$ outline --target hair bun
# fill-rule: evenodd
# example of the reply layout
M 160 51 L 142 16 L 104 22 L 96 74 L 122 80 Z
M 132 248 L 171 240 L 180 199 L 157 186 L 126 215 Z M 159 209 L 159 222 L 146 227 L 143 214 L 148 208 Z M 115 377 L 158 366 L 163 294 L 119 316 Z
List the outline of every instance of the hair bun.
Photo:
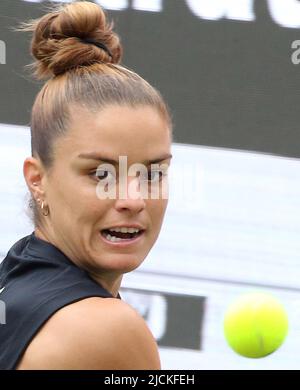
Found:
M 32 65 L 35 69 L 34 74 L 38 79 L 46 79 L 61 74 L 74 67 L 91 65 L 98 62 L 116 64 L 120 62 L 122 54 L 122 48 L 119 37 L 113 30 L 113 23 L 107 23 L 106 16 L 102 8 L 94 3 L 86 1 L 78 1 L 70 4 L 54 6 L 50 8 L 51 11 L 40 18 L 23 23 L 21 30 L 32 31 L 33 35 L 31 43 L 31 53 L 37 61 Z

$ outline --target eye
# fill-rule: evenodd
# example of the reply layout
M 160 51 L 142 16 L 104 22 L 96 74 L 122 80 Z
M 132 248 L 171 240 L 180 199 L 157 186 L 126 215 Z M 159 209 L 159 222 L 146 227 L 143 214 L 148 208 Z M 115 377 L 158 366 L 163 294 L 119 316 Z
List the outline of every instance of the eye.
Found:
M 99 182 L 104 181 L 109 181 L 114 178 L 113 174 L 109 171 L 104 169 L 98 169 L 98 170 L 91 173 L 90 172 L 90 177 L 91 175 L 94 179 L 96 177 Z
M 168 175 L 165 172 L 157 170 L 158 171 L 153 170 L 149 170 L 151 171 L 148 171 L 148 175 L 146 179 L 144 179 L 151 183 L 157 183 L 161 181 L 162 181 L 163 177 Z M 143 176 L 142 179 L 143 180 Z

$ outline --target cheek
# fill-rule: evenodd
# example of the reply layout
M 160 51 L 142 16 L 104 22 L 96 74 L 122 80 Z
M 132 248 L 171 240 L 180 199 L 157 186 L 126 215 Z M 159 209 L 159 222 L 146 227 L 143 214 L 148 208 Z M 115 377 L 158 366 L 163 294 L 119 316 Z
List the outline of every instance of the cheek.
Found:
M 163 221 L 168 202 L 167 200 L 150 200 L 148 206 L 148 212 L 150 216 L 152 223 L 153 228 L 160 228 L 161 225 Z
M 71 215 L 75 215 L 98 216 L 110 208 L 110 201 L 106 200 L 98 199 L 96 191 L 96 185 L 90 182 L 81 182 L 71 175 L 69 175 L 69 179 L 57 178 L 51 186 L 51 197 L 52 201 L 55 205 L 55 208 L 59 209 L 62 214 L 65 212 Z

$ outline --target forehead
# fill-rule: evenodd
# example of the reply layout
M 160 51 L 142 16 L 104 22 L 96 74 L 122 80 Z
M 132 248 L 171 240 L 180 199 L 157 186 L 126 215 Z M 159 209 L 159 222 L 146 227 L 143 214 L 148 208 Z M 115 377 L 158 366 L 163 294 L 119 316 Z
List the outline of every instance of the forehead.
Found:
M 151 154 L 159 152 L 167 152 L 170 146 L 170 130 L 167 123 L 156 109 L 148 106 L 143 106 L 135 108 L 124 106 L 109 106 L 98 112 L 94 113 L 79 107 L 73 107 L 71 111 L 71 119 L 69 128 L 66 136 L 59 139 L 57 151 L 61 156 L 72 158 L 76 158 L 80 153 L 105 150 L 106 154 L 113 156 L 125 155 L 134 159 L 144 158 L 146 154 L 151 159 Z

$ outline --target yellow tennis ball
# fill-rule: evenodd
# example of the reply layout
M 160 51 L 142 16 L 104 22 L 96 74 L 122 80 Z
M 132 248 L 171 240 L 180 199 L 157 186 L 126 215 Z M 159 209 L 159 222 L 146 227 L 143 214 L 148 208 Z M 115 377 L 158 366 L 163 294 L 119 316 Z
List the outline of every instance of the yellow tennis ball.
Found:
M 234 302 L 229 307 L 224 318 L 224 333 L 229 346 L 236 352 L 244 357 L 253 358 L 259 358 L 267 356 L 277 350 L 282 344 L 288 332 L 288 318 L 284 308 L 278 300 L 270 294 L 259 292 L 254 292 L 242 295 Z

